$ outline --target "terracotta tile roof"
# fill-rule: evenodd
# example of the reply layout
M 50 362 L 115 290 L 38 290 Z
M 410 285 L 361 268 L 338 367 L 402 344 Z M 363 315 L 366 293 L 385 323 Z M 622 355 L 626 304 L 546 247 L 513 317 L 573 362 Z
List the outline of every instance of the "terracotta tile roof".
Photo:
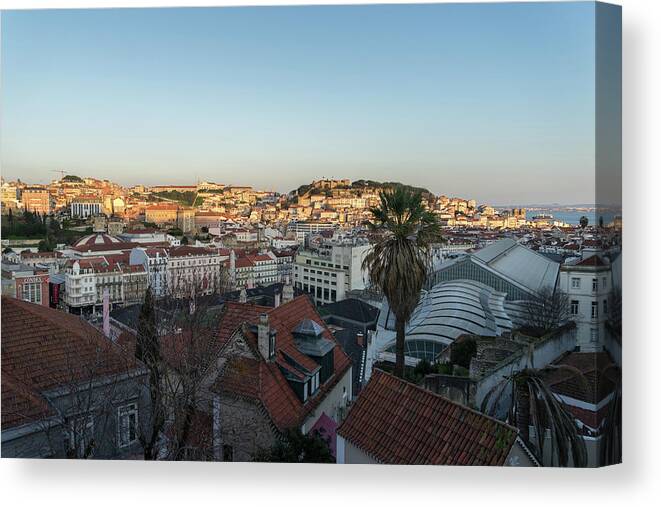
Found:
M 271 257 L 265 254 L 256 254 L 258 255 L 253 255 L 249 256 L 249 259 L 254 262 L 273 261 L 275 260 L 271 258 Z
M 260 314 L 269 312 L 273 308 L 263 306 L 227 301 L 220 321 L 219 336 L 219 343 L 222 347 L 240 326 L 243 322 L 256 323 Z
M 577 419 L 592 429 L 597 429 L 601 427 L 603 421 L 607 416 L 610 409 L 610 405 L 606 404 L 596 411 L 586 409 L 570 405 L 564 404 L 565 408 Z
M 3 426 L 20 423 L 20 418 L 46 413 L 41 393 L 70 383 L 128 371 L 138 366 L 132 356 L 126 356 L 121 349 L 106 338 L 96 329 L 78 317 L 61 311 L 2 296 L 2 387 L 3 397 L 2 416 Z
M 517 436 L 515 428 L 441 396 L 376 369 L 370 380 L 357 399 L 346 418 L 337 430 L 337 434 L 383 464 L 460 465 L 503 465 Z
M 615 366 L 612 362 L 607 352 L 570 352 L 559 359 L 553 364 L 560 365 L 569 365 L 581 371 L 588 385 L 578 375 L 562 370 L 553 370 L 546 377 L 546 381 L 550 388 L 557 394 L 573 398 L 580 401 L 594 404 L 598 403 L 612 392 L 614 388 L 614 380 L 616 373 Z
M 52 415 L 54 412 L 43 397 L 35 393 L 28 389 L 18 381 L 9 373 L 2 372 L 2 414 L 1 423 L 3 429 L 8 427 L 19 426 Z
M 298 398 L 281 371 L 281 366 L 290 368 L 286 355 L 308 370 L 313 371 L 319 367 L 318 363 L 298 350 L 295 346 L 292 331 L 303 320 L 307 318 L 316 322 L 324 328 L 323 337 L 337 343 L 334 337 L 307 296 L 300 296 L 276 308 L 259 306 L 246 303 L 228 302 L 221 318 L 219 340 L 224 346 L 235 333 L 239 330 L 255 353 L 257 359 L 251 360 L 237 359 L 226 372 L 229 380 L 226 380 L 225 373 L 217 381 L 214 389 L 219 392 L 227 392 L 260 400 L 278 429 L 283 430 L 300 425 L 304 420 L 319 404 L 342 377 L 351 365 L 351 360 L 338 344 L 334 349 L 334 375 L 321 386 L 316 394 L 303 403 Z M 264 361 L 259 354 L 257 346 L 257 336 L 247 326 L 256 325 L 262 312 L 268 314 L 270 328 L 276 331 L 276 357 L 274 361 Z
M 235 267 L 237 268 L 241 268 L 252 267 L 254 264 L 252 260 L 250 258 L 246 257 L 237 257 L 235 263 Z
M 204 247 L 199 247 L 189 246 L 181 245 L 183 246 L 174 247 L 170 248 L 169 253 L 169 257 L 199 256 L 206 256 L 215 254 L 216 253 Z
M 606 266 L 606 264 L 599 255 L 593 255 L 589 257 L 580 261 L 575 264 L 577 266 L 592 266 L 597 267 Z

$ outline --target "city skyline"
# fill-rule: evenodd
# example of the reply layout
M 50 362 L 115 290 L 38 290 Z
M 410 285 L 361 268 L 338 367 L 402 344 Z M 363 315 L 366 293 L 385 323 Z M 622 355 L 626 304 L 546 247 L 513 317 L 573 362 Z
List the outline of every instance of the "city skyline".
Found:
M 182 184 L 210 180 L 284 192 L 321 177 L 397 181 L 427 188 L 436 195 L 464 195 L 496 205 L 525 203 L 594 203 L 594 28 L 594 3 L 570 4 L 464 4 L 230 8 L 134 9 L 4 12 L 2 18 L 2 174 L 7 179 L 50 182 L 56 170 L 118 181 L 125 185 Z

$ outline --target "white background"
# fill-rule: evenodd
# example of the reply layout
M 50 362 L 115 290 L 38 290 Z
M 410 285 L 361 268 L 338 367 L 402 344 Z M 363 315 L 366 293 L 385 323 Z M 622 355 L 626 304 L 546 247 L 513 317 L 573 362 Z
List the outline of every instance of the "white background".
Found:
M 1 460 L 0 465 L 0 498 L 4 505 L 52 505 L 119 506 L 140 504 L 169 505 L 308 505 L 312 507 L 347 505 L 466 506 L 480 503 L 511 507 L 515 505 L 658 505 L 661 489 L 659 433 L 661 424 L 658 372 L 661 368 L 659 321 L 659 229 L 657 219 L 661 205 L 659 180 L 661 132 L 659 122 L 661 3 L 657 0 L 623 0 L 623 4 L 624 92 L 624 219 L 625 223 L 624 274 L 624 383 L 625 465 L 599 470 L 515 469 L 350 466 L 111 462 Z M 117 6 L 306 4 L 302 1 L 187 1 L 182 0 L 94 1 L 0 0 L 1 8 Z

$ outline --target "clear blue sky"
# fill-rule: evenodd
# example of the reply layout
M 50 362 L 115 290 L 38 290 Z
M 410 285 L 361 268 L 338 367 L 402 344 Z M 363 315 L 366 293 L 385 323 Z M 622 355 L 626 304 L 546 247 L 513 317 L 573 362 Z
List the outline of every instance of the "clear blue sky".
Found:
M 1 157 L 3 178 L 46 182 L 58 176 L 55 169 L 117 181 L 122 184 L 193 183 L 199 179 L 287 191 L 319 177 L 394 180 L 427 187 L 433 192 L 472 197 L 488 203 L 590 203 L 594 198 L 595 31 L 593 2 L 577 3 L 293 7 L 253 8 L 19 11 L 2 13 L 2 134 Z

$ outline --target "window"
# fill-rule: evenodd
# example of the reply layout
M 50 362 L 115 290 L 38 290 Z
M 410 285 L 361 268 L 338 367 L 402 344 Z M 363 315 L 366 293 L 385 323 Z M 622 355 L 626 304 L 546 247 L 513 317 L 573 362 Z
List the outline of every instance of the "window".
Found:
M 597 301 L 593 301 L 591 305 L 591 318 L 594 319 L 598 318 L 598 303 Z
M 575 300 L 572 300 L 571 302 L 570 311 L 571 315 L 578 315 L 579 309 L 579 301 Z
M 595 292 L 597 291 L 598 287 L 598 281 L 595 277 L 592 281 L 592 291 Z
M 607 286 L 607 279 L 608 278 L 604 277 L 602 279 L 602 288 L 604 288 L 604 290 Z
M 229 445 L 223 445 L 222 449 L 223 455 L 223 461 L 228 462 L 232 462 L 233 460 L 233 447 Z
M 42 300 L 41 295 L 41 283 L 28 283 L 23 285 L 22 299 L 32 303 L 41 304 Z
M 94 421 L 91 415 L 70 418 L 67 422 L 67 440 L 66 442 L 69 453 L 74 455 L 78 458 L 89 457 L 93 446 L 94 428 Z
M 118 408 L 118 443 L 120 447 L 125 447 L 137 442 L 137 419 L 138 413 L 137 404 L 133 403 L 128 405 L 122 406 Z
M 598 329 L 594 328 L 592 328 L 591 331 L 590 341 L 594 343 L 598 341 Z
M 571 288 L 576 289 L 580 289 L 581 283 L 581 279 L 577 277 L 573 277 L 571 280 Z
M 608 301 L 609 300 L 605 299 L 603 301 L 603 313 L 606 314 L 608 313 Z

